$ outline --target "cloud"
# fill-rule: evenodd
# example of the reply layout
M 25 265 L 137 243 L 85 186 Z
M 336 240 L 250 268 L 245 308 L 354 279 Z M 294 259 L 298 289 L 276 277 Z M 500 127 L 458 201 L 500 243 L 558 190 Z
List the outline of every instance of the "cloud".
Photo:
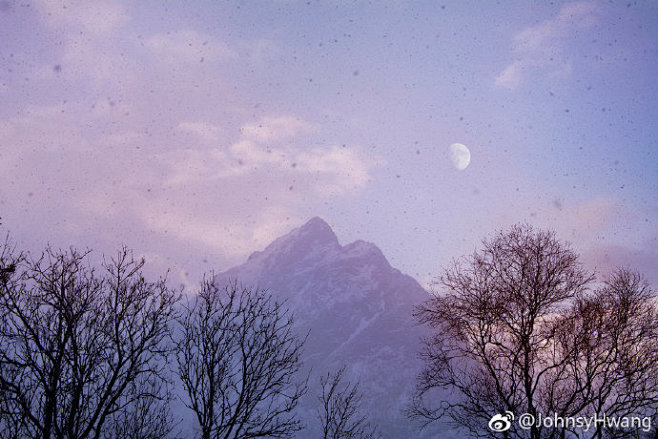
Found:
M 226 45 L 217 41 L 211 36 L 192 30 L 180 30 L 180 31 L 154 35 L 149 38 L 146 45 L 153 51 L 158 58 L 163 59 L 170 63 L 196 63 L 215 62 L 225 60 L 235 56 L 234 52 Z
M 226 210 L 225 206 L 221 204 L 213 207 L 207 207 L 207 211 L 179 209 L 167 209 L 165 205 L 155 209 L 140 209 L 139 216 L 147 228 L 162 236 L 173 238 L 176 242 L 189 248 L 199 247 L 226 254 L 242 259 L 250 253 L 267 245 L 273 240 L 290 229 L 290 224 L 297 224 L 300 220 L 291 209 L 281 206 L 269 207 L 246 213 L 245 217 L 237 217 Z
M 538 71 L 553 76 L 564 76 L 570 74 L 571 66 L 564 50 L 567 39 L 576 37 L 577 30 L 589 27 L 596 22 L 597 6 L 591 2 L 577 2 L 564 5 L 555 17 L 530 27 L 526 28 L 514 36 L 512 48 L 516 58 L 502 70 L 495 78 L 495 86 L 512 89 L 519 86 L 527 74 Z
M 158 153 L 154 161 L 166 177 L 159 184 L 161 189 L 150 194 L 153 200 L 141 195 L 142 200 L 130 201 L 143 228 L 181 243 L 221 252 L 235 262 L 263 246 L 306 218 L 298 212 L 336 196 L 348 196 L 355 189 L 363 187 L 370 180 L 370 169 L 378 164 L 377 159 L 365 159 L 357 150 L 331 145 L 318 145 L 314 141 L 316 128 L 311 123 L 290 115 L 264 117 L 256 122 L 245 123 L 238 131 L 240 136 L 227 146 L 220 142 L 211 147 L 191 147 Z M 215 129 L 206 123 L 187 123 L 183 126 L 191 131 Z
M 258 122 L 245 124 L 240 130 L 246 139 L 255 141 L 261 143 L 284 140 L 294 136 L 301 131 L 310 130 L 312 126 L 298 118 L 287 116 L 282 116 L 278 117 L 268 117 L 264 118 Z
M 600 273 L 605 275 L 610 273 L 619 268 L 627 268 L 638 272 L 645 276 L 650 283 L 654 285 L 658 285 L 658 254 L 653 247 L 648 246 L 639 249 L 621 245 L 601 245 L 583 252 L 582 258 L 585 264 Z
M 97 35 L 104 35 L 124 25 L 130 18 L 121 2 L 98 0 L 72 3 L 64 0 L 54 0 L 45 2 L 38 2 L 34 5 L 37 6 L 45 20 L 51 26 L 59 29 L 68 28 L 82 28 L 85 32 Z
M 188 121 L 179 123 L 176 130 L 182 133 L 192 134 L 199 140 L 206 142 L 215 142 L 219 140 L 219 137 L 223 130 L 214 124 L 199 121 L 195 122 Z
M 645 224 L 646 212 L 634 211 L 624 199 L 607 196 L 582 201 L 577 203 L 564 201 L 557 199 L 542 209 L 537 209 L 529 220 L 538 227 L 555 231 L 559 239 L 570 242 L 574 249 L 582 255 L 582 260 L 588 268 L 597 270 L 604 273 L 621 266 L 636 268 L 658 281 L 658 272 L 652 263 L 657 257 L 651 243 L 655 243 L 657 238 L 653 231 L 646 231 Z M 529 199 L 528 204 L 533 204 Z
M 97 130 L 113 123 L 112 107 L 90 112 L 84 105 L 62 104 L 26 108 L 22 115 L 0 122 L 0 143 L 16 146 L 3 150 L 0 162 L 0 187 L 6 188 L 0 199 L 5 225 L 12 227 L 20 220 L 20 229 L 31 230 L 30 239 L 62 245 L 80 244 L 108 252 L 125 242 L 138 251 L 152 255 L 176 254 L 170 265 L 212 253 L 214 264 L 234 264 L 305 219 L 308 210 L 335 197 L 348 196 L 370 180 L 370 169 L 378 164 L 377 159 L 365 158 L 357 149 L 318 143 L 316 126 L 298 117 L 287 115 L 265 117 L 232 130 L 225 124 L 183 119 L 171 128 L 172 136 L 163 138 L 165 143 L 142 148 L 152 142 L 148 133 L 120 123 L 114 130 Z M 46 229 L 39 225 L 42 218 L 50 219 Z M 236 136 L 233 142 L 225 141 L 232 135 Z M 193 277 L 200 274 L 192 267 Z
M 333 146 L 327 149 L 317 149 L 300 153 L 297 158 L 299 171 L 317 175 L 323 175 L 327 177 L 325 181 L 321 181 L 317 183 L 316 191 L 325 194 L 332 194 L 341 193 L 356 188 L 364 186 L 370 178 L 369 173 L 370 165 L 379 164 L 377 160 L 370 164 L 361 159 L 353 150 L 348 150 L 337 146 Z
M 250 40 L 244 41 L 240 44 L 241 48 L 247 55 L 251 62 L 258 64 L 266 64 L 278 60 L 284 53 L 284 51 L 276 41 L 264 38 Z
M 312 124 L 295 117 L 286 115 L 275 117 L 265 117 L 258 121 L 244 124 L 240 129 L 240 138 L 228 147 L 216 146 L 210 149 L 191 148 L 163 153 L 160 157 L 170 168 L 168 185 L 182 185 L 209 182 L 221 183 L 236 178 L 247 181 L 252 188 L 260 188 L 263 193 L 272 193 L 278 187 L 288 193 L 292 188 L 297 194 L 330 196 L 343 194 L 365 185 L 370 178 L 369 170 L 380 163 L 377 158 L 366 160 L 354 149 L 332 145 L 308 146 L 315 129 Z M 207 124 L 185 122 L 185 130 L 217 132 L 217 128 Z M 181 125 L 176 129 L 181 130 Z
M 511 88 L 516 88 L 521 82 L 523 72 L 528 66 L 526 65 L 527 63 L 520 60 L 516 60 L 509 65 L 497 76 L 495 80 L 495 84 L 500 87 Z
M 132 40 L 126 30 L 127 25 L 131 19 L 124 4 L 118 1 L 93 0 L 88 2 L 71 2 L 59 0 L 44 2 L 35 2 L 35 8 L 44 26 L 43 34 L 50 34 L 54 43 L 48 56 L 41 56 L 35 60 L 32 76 L 57 82 L 66 79 L 80 90 L 82 83 L 92 82 L 98 91 L 100 85 L 119 84 L 118 77 L 125 83 L 131 82 L 135 76 L 134 72 L 140 69 L 140 62 L 133 59 L 124 51 L 130 48 Z M 57 60 L 56 66 L 49 62 L 54 56 Z M 121 46 L 123 50 L 116 50 Z
M 202 32 L 184 30 L 138 36 L 122 3 L 100 2 L 74 8 L 57 2 L 38 6 L 42 25 L 34 34 L 57 34 L 49 59 L 31 57 L 29 51 L 15 53 L 26 57 L 21 74 L 31 77 L 30 85 L 43 92 L 30 104 L 19 89 L 5 91 L 17 110 L 0 120 L 0 144 L 12 146 L 0 150 L 0 215 L 5 226 L 38 248 L 49 242 L 56 246 L 80 245 L 110 253 L 124 243 L 154 260 L 158 266 L 181 264 L 198 277 L 200 270 L 232 265 L 307 218 L 323 204 L 351 194 L 369 183 L 371 170 L 380 160 L 364 153 L 358 146 L 341 147 L 338 139 L 328 139 L 323 125 L 292 114 L 258 110 L 235 91 L 224 61 L 254 62 L 244 45 L 236 44 L 238 50 Z M 274 48 L 263 40 L 256 58 L 265 58 Z M 197 266 L 207 256 L 213 265 Z M 108 16 L 104 24 L 94 8 Z
M 545 212 L 542 217 L 547 224 L 552 224 L 559 234 L 569 239 L 573 238 L 582 239 L 586 237 L 588 242 L 596 238 L 596 236 L 606 232 L 611 225 L 618 223 L 626 210 L 624 203 L 619 199 L 607 197 L 602 197 L 582 202 L 574 205 L 565 205 L 559 200 L 554 200 L 551 209 Z
M 604 196 L 576 201 L 542 197 L 540 190 L 533 190 L 528 193 L 515 198 L 514 203 L 509 205 L 502 215 L 498 213 L 491 216 L 493 222 L 489 229 L 499 228 L 505 230 L 512 224 L 519 222 L 526 222 L 541 230 L 553 230 L 560 241 L 569 243 L 576 252 L 581 255 L 581 261 L 587 269 L 596 271 L 601 274 L 606 274 L 618 267 L 628 267 L 638 270 L 647 276 L 654 283 L 658 282 L 658 254 L 655 249 L 658 238 L 654 230 L 646 228 L 646 219 L 650 212 L 639 210 L 624 199 L 612 196 Z

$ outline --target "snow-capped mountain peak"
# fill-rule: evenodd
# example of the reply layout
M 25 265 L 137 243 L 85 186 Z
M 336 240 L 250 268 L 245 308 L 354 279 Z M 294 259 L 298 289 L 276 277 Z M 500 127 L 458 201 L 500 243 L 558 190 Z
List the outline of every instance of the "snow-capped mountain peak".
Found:
M 277 239 L 261 251 L 253 253 L 245 263 L 217 275 L 216 281 L 221 282 L 236 280 L 244 285 L 267 289 L 277 300 L 286 302 L 293 312 L 302 333 L 309 333 L 305 347 L 305 365 L 321 374 L 347 363 L 350 377 L 360 380 L 377 418 L 399 433 L 391 437 L 409 437 L 401 411 L 407 402 L 420 366 L 417 359 L 421 330 L 412 317 L 413 308 L 429 297 L 426 291 L 412 278 L 391 267 L 383 253 L 376 245 L 360 240 L 341 246 L 331 227 L 321 218 L 315 217 L 300 227 Z
M 332 229 L 325 221 L 318 217 L 314 217 L 305 224 L 278 238 L 269 245 L 262 251 L 253 252 L 250 256 L 248 261 L 255 261 L 264 262 L 270 259 L 274 256 L 279 263 L 284 262 L 289 258 L 293 258 L 297 260 L 304 259 L 311 259 L 319 257 L 323 254 L 337 251 L 340 247 L 338 240 Z

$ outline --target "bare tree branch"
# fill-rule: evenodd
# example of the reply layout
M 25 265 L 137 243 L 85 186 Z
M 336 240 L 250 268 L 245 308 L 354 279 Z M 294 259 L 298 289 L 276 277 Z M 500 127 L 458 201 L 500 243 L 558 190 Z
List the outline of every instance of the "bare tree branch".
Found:
M 489 430 L 486 425 L 494 414 L 507 412 L 556 415 L 564 417 L 594 414 L 612 416 L 637 415 L 655 416 L 658 393 L 658 339 L 656 305 L 652 292 L 637 274 L 622 270 L 613 274 L 604 287 L 590 293 L 589 287 L 595 278 L 581 268 L 576 254 L 567 246 L 559 242 L 551 232 L 535 231 L 530 226 L 515 226 L 509 232 L 499 234 L 471 256 L 457 261 L 440 277 L 441 292 L 417 311 L 418 320 L 436 330 L 426 341 L 422 354 L 427 366 L 420 376 L 411 414 L 427 423 L 446 418 L 455 424 L 467 428 L 474 437 L 494 437 L 498 434 Z M 513 427 L 505 433 L 508 437 L 550 438 L 577 437 L 583 433 L 571 429 L 534 426 L 527 432 Z M 450 400 L 434 401 L 432 395 L 439 389 L 455 392 Z M 601 437 L 610 436 L 611 432 L 600 430 Z
M 178 341 L 178 374 L 186 392 L 186 404 L 195 414 L 203 439 L 220 438 L 290 437 L 302 427 L 294 412 L 299 400 L 306 390 L 305 382 L 297 382 L 297 376 L 301 366 L 300 355 L 303 343 L 293 331 L 293 320 L 288 311 L 264 292 L 240 287 L 235 282 L 219 289 L 211 279 L 204 279 L 200 292 L 180 320 L 181 335 Z
M 381 437 L 376 428 L 370 425 L 365 415 L 360 412 L 362 396 L 359 391 L 358 384 L 345 383 L 345 366 L 332 374 L 330 373 L 320 379 L 321 389 L 320 399 L 321 407 L 318 411 L 318 416 L 322 430 L 322 439 L 376 439 Z
M 103 273 L 99 274 L 86 262 L 88 253 L 80 253 L 76 250 L 56 251 L 48 248 L 39 259 L 31 259 L 23 254 L 13 258 L 8 250 L 0 258 L 0 266 L 11 265 L 15 269 L 0 282 L 0 311 L 4 315 L 0 332 L 0 388 L 4 415 L 0 420 L 1 435 L 26 437 L 99 438 L 107 433 L 108 419 L 119 416 L 132 407 L 161 397 L 136 383 L 162 379 L 166 355 L 170 348 L 166 343 L 177 297 L 166 285 L 164 280 L 153 283 L 146 282 L 140 273 L 144 261 L 135 261 L 125 247 L 114 260 L 103 262 Z

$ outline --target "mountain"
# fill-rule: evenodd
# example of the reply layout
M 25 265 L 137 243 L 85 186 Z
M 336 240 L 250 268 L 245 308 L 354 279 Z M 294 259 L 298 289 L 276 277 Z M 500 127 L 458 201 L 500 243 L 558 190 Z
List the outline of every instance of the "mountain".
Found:
M 309 397 L 304 404 L 305 411 L 304 418 L 310 429 L 305 434 L 309 437 L 318 437 L 312 433 L 319 388 L 319 377 L 344 365 L 351 379 L 360 381 L 360 388 L 364 395 L 363 404 L 373 422 L 379 426 L 387 438 L 421 437 L 416 427 L 403 414 L 423 363 L 417 358 L 424 329 L 416 324 L 412 315 L 414 307 L 427 299 L 430 295 L 411 277 L 403 274 L 391 266 L 378 247 L 368 242 L 358 241 L 342 246 L 329 225 L 317 216 L 300 227 L 277 239 L 263 250 L 252 254 L 245 263 L 216 276 L 216 281 L 222 283 L 236 280 L 241 284 L 266 289 L 278 300 L 285 300 L 294 315 L 301 334 L 310 331 L 304 350 L 304 364 L 312 370 L 309 385 Z

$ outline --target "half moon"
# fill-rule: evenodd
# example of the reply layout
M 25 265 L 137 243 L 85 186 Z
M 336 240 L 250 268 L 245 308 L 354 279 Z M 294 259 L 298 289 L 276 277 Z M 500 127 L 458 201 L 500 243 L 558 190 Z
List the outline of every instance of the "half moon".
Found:
M 454 143 L 450 145 L 450 158 L 453 165 L 456 169 L 460 170 L 464 170 L 469 164 L 471 159 L 471 155 L 469 149 L 465 145 L 458 143 Z

